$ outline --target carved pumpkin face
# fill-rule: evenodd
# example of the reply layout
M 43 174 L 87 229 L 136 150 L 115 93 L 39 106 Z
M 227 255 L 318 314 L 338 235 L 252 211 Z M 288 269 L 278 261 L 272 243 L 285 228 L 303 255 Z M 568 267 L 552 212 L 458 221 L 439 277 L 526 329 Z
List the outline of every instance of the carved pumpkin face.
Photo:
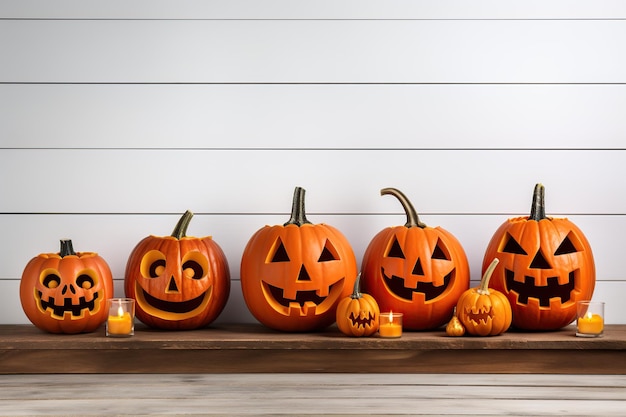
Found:
M 373 238 L 365 252 L 363 260 L 363 288 L 375 298 L 383 311 L 396 311 L 404 314 L 403 327 L 412 330 L 420 330 L 436 328 L 448 321 L 452 315 L 453 310 L 459 295 L 469 287 L 469 265 L 463 248 L 454 236 L 440 227 L 433 228 L 425 225 L 419 221 L 413 207 L 403 194 L 395 189 L 384 189 L 380 193 L 394 195 L 401 201 L 407 214 L 408 221 L 406 225 L 384 229 Z
M 126 270 L 125 285 L 126 296 L 136 300 L 136 315 L 143 322 L 152 327 L 175 330 L 180 329 L 193 329 L 206 326 L 216 318 L 225 306 L 230 291 L 230 277 L 226 258 L 220 247 L 209 237 L 200 238 L 183 236 L 192 214 L 187 211 L 177 226 L 172 236 L 159 237 L 153 236 L 146 237 L 138 244 L 130 255 Z M 186 223 L 181 231 L 181 223 Z
M 494 336 L 506 332 L 512 323 L 512 310 L 509 302 L 505 295 L 499 291 L 493 289 L 489 289 L 488 285 L 494 269 L 499 262 L 496 257 L 488 267 L 483 276 L 479 287 L 466 290 L 459 298 L 456 309 L 458 317 L 463 326 L 469 334 L 477 336 Z
M 513 326 L 529 330 L 555 330 L 570 324 L 576 316 L 576 301 L 591 299 L 595 284 L 595 268 L 591 247 L 581 230 L 568 219 L 546 218 L 543 200 L 543 187 L 539 183 L 535 190 L 532 216 L 508 219 L 496 232 L 492 238 L 486 251 L 483 265 L 485 269 L 487 260 L 497 256 L 501 261 L 494 273 L 491 283 L 492 287 L 504 293 L 510 301 L 513 311 Z
M 370 336 L 378 331 L 380 318 L 380 309 L 375 299 L 371 295 L 359 292 L 359 278 L 357 278 L 353 292 L 350 296 L 341 300 L 336 311 L 336 320 L 339 330 L 344 334 L 350 336 Z
M 62 240 L 60 252 L 40 254 L 28 263 L 23 273 L 20 285 L 20 298 L 23 309 L 30 321 L 40 329 L 53 333 L 72 333 L 93 332 L 107 319 L 106 300 L 113 296 L 113 284 L 111 272 L 104 259 L 94 252 L 73 252 L 71 240 Z
M 258 321 L 270 328 L 286 331 L 306 331 L 326 327 L 334 322 L 336 309 L 340 299 L 350 294 L 356 275 L 356 259 L 347 239 L 334 227 L 324 224 L 312 224 L 304 217 L 304 189 L 295 188 L 293 221 L 283 225 L 267 226 L 259 230 L 252 236 L 243 253 L 241 264 L 241 282 L 244 298 L 248 308 Z

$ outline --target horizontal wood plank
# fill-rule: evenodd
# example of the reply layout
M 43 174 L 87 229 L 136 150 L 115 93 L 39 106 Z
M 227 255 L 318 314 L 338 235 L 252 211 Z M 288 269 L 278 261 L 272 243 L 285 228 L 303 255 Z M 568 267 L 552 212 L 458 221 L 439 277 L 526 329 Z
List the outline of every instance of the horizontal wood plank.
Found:
M 0 20 L 0 38 L 13 40 L 0 44 L 0 55 L 4 57 L 4 64 L 0 68 L 0 82 L 91 83 L 432 83 L 626 83 L 626 60 L 621 53 L 626 32 L 626 22 L 619 20 L 582 20 L 380 20 L 166 20 Z
M 527 0 L 522 9 L 511 3 L 494 0 L 478 0 L 469 4 L 462 0 L 449 0 L 444 2 L 388 0 L 383 4 L 375 0 L 318 0 L 313 4 L 288 0 L 214 0 L 210 1 L 194 0 L 177 1 L 175 5 L 166 0 L 137 0 L 130 3 L 118 0 L 112 0 L 95 8 L 81 0 L 58 0 L 53 6 L 45 0 L 22 0 L 0 3 L 0 16 L 7 18 L 34 19 L 225 19 L 448 19 L 601 19 L 626 17 L 626 8 L 620 0 L 599 0 L 592 2 L 580 0 L 556 0 L 548 3 L 538 0 Z
M 10 149 L 0 152 L 0 177 L 13 180 L 0 182 L 0 213 L 181 213 L 188 209 L 200 212 L 223 213 L 283 213 L 289 211 L 295 185 L 307 189 L 307 210 L 312 213 L 352 213 L 397 211 L 399 203 L 391 198 L 380 198 L 379 189 L 391 186 L 401 189 L 411 199 L 419 212 L 445 214 L 528 213 L 534 185 L 541 181 L 546 187 L 546 208 L 548 215 L 601 214 L 626 214 L 626 200 L 621 198 L 615 180 L 626 176 L 626 167 L 623 163 L 625 150 L 576 151 L 572 150 L 372 150 L 200 150 Z M 50 186 L 60 181 L 65 181 L 64 186 Z
M 626 128 L 622 110 L 626 107 L 626 85 L 264 85 L 69 85 L 47 84 L 42 85 L 0 84 L 0 134 L 3 138 L 3 147 L 16 148 L 81 148 L 299 148 L 303 149 L 322 148 L 355 149 L 372 148 L 401 149 L 412 148 L 445 149 L 466 148 L 549 149 L 553 148 L 622 149 Z
M 626 326 L 607 326 L 604 338 L 582 339 L 574 336 L 574 330 L 571 326 L 556 332 L 538 333 L 509 332 L 492 338 L 449 338 L 443 331 L 429 332 L 405 332 L 401 339 L 353 338 L 344 336 L 335 328 L 319 333 L 289 334 L 268 330 L 259 325 L 215 326 L 207 329 L 181 332 L 168 332 L 139 328 L 133 337 L 124 339 L 106 338 L 103 329 L 91 334 L 73 335 L 55 335 L 43 333 L 33 326 L 0 326 L 5 336 L 0 341 L 0 373 L 152 373 L 325 372 L 464 373 L 528 373 L 623 374 L 626 370 L 621 359 L 626 348 Z M 97 351 L 98 361 L 92 360 Z
M 79 409 L 83 415 L 111 414 L 156 415 L 257 415 L 261 413 L 276 415 L 288 414 L 309 415 L 477 415 L 526 415 L 561 416 L 565 414 L 573 416 L 589 415 L 622 416 L 624 401 L 623 391 L 626 383 L 621 375 L 518 375 L 375 374 L 267 374 L 249 374 L 198 374 L 144 375 L 18 375 L 0 376 L 0 414 L 7 416 L 28 415 L 72 415 Z

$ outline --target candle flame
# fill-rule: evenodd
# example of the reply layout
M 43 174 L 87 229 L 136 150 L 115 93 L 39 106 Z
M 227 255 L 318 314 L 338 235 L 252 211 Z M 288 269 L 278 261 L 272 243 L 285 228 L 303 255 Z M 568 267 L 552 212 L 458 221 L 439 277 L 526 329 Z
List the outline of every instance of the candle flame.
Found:
M 117 313 L 118 317 L 123 317 L 124 315 L 124 311 L 121 305 L 118 308 L 118 309 Z
M 393 312 L 391 311 L 389 315 L 389 322 L 392 323 L 393 323 Z
M 585 318 L 590 319 L 592 319 L 592 314 L 591 312 L 587 312 Z

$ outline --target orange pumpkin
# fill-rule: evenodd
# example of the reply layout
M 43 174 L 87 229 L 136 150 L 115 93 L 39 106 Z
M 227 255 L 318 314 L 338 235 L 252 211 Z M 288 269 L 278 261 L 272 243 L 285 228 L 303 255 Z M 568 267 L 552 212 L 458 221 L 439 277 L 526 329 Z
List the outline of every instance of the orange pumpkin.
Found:
M 244 250 L 241 261 L 241 282 L 244 299 L 249 310 L 257 320 L 266 326 L 277 330 L 294 332 L 315 330 L 326 327 L 334 322 L 337 305 L 341 299 L 349 295 L 352 290 L 357 272 L 356 258 L 348 241 L 338 229 L 326 224 L 313 224 L 306 219 L 304 204 L 305 190 L 300 187 L 296 187 L 293 198 L 291 219 L 283 225 L 266 226 L 257 231 L 249 240 Z
M 60 253 L 43 253 L 31 259 L 24 269 L 20 284 L 20 299 L 23 310 L 30 321 L 41 330 L 53 333 L 65 333 L 70 334 L 95 331 L 107 318 L 106 299 L 113 297 L 113 282 L 110 269 L 104 259 L 94 252 L 74 252 L 71 240 L 61 240 Z
M 413 206 L 403 193 L 393 188 L 381 189 L 381 195 L 393 195 L 401 202 L 407 217 L 406 225 L 386 228 L 377 234 L 368 245 L 362 261 L 363 289 L 376 299 L 382 311 L 390 311 L 404 313 L 403 327 L 410 330 L 423 330 L 436 328 L 447 322 L 451 317 L 455 304 L 462 292 L 469 288 L 470 277 L 468 260 L 461 244 L 452 234 L 440 227 L 429 227 L 420 221 Z
M 148 236 L 138 243 L 130 255 L 127 264 L 125 275 L 125 296 L 136 299 L 136 317 L 150 327 L 173 330 L 181 330 L 194 329 L 206 326 L 218 317 L 226 304 L 230 290 L 230 274 L 227 259 L 219 245 L 209 236 L 199 238 L 185 235 L 193 214 L 189 210 L 182 215 L 171 236 Z
M 545 191 L 543 184 L 537 184 L 534 189 L 532 206 L 530 216 L 509 219 L 500 226 L 493 236 L 486 250 L 483 262 L 483 272 L 495 256 L 501 261 L 493 274 L 490 286 L 504 293 L 510 301 L 513 312 L 513 326 L 521 329 L 532 330 L 556 330 L 569 324 L 576 318 L 576 301 L 592 299 L 595 283 L 595 264 L 590 244 L 581 230 L 572 222 L 565 218 L 552 218 L 546 216 L 544 199 Z
M 511 306 L 508 300 L 504 294 L 496 290 L 488 288 L 489 282 L 493 272 L 499 261 L 496 257 L 492 262 L 487 269 L 483 276 L 479 287 L 466 290 L 459 298 L 456 308 L 458 319 L 469 334 L 477 336 L 493 336 L 501 334 L 508 330 L 511 324 L 512 318 Z
M 341 300 L 336 311 L 336 320 L 339 330 L 344 334 L 350 336 L 370 336 L 379 330 L 380 310 L 376 301 L 371 295 L 360 292 L 360 273 L 354 285 L 353 291 L 351 295 Z

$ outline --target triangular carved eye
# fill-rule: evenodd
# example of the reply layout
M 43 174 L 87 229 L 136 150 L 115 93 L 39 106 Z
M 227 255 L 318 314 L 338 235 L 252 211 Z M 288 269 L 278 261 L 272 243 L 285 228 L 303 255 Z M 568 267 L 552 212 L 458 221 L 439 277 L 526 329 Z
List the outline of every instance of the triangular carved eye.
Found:
M 270 262 L 274 263 L 275 262 L 289 262 L 290 260 L 285 248 L 281 239 L 279 238 L 274 246 L 276 248 Z
M 450 256 L 449 255 L 444 249 L 445 248 L 442 243 L 441 240 L 438 240 L 432 255 L 431 258 L 434 259 L 446 260 L 450 260 Z
M 326 242 L 319 259 L 318 258 L 318 262 L 326 262 L 340 259 L 336 250 L 334 246 L 327 240 L 326 241 Z
M 501 251 L 502 252 L 517 254 L 523 255 L 527 255 L 526 251 L 522 248 L 520 244 L 509 234 L 507 234 L 507 239 L 506 243 Z
M 575 237 L 571 235 L 566 236 L 562 243 L 559 246 L 555 252 L 555 255 L 561 255 L 573 253 L 578 252 L 578 242 Z
M 396 237 L 394 237 L 394 240 L 387 254 L 387 257 L 389 257 L 405 259 L 405 256 Z

